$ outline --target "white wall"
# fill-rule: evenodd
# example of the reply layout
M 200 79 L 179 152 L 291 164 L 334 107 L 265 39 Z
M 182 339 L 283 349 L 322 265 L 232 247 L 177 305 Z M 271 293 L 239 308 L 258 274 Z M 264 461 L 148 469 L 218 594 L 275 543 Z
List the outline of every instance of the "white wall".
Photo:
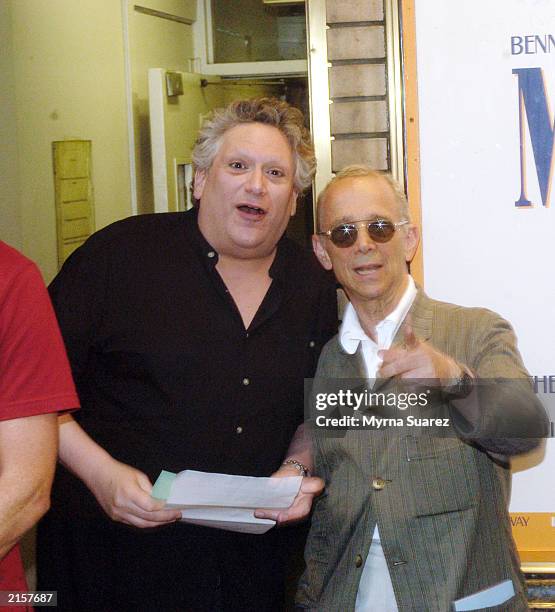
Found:
M 515 207 L 521 188 L 520 155 L 519 91 L 514 69 L 542 67 L 547 103 L 552 108 L 555 83 L 555 49 L 532 48 L 530 53 L 513 53 L 511 41 L 514 36 L 544 37 L 550 34 L 554 15 L 553 0 L 513 0 L 505 2 L 500 12 L 499 4 L 473 0 L 451 4 L 442 0 L 418 0 L 416 4 L 420 122 L 421 195 L 424 237 L 425 287 L 433 297 L 466 305 L 486 306 L 502 314 L 514 325 L 524 361 L 532 375 L 542 377 L 555 375 L 553 308 L 553 272 L 555 221 L 553 198 L 550 206 L 543 206 L 531 147 L 528 122 L 524 126 L 528 195 L 535 204 L 529 208 Z M 545 459 L 540 451 L 518 463 L 518 470 L 543 459 L 542 463 L 532 470 L 519 472 L 513 482 L 511 510 L 515 512 L 554 513 L 555 499 L 553 476 L 555 465 L 555 440 L 549 439 Z M 545 544 L 555 551 L 555 531 L 545 531 Z M 541 396 L 548 406 L 553 406 L 553 393 Z

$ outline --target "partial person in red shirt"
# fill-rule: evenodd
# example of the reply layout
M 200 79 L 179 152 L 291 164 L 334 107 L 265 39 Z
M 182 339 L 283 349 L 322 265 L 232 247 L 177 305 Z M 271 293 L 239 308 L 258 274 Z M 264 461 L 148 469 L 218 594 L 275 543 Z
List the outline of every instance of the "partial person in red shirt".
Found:
M 40 273 L 34 263 L 0 240 L 0 591 L 28 591 L 18 543 L 24 533 L 33 526 L 49 507 L 51 486 L 57 454 L 57 411 L 79 407 L 64 347 L 53 310 Z M 32 609 L 9 607 L 11 611 Z

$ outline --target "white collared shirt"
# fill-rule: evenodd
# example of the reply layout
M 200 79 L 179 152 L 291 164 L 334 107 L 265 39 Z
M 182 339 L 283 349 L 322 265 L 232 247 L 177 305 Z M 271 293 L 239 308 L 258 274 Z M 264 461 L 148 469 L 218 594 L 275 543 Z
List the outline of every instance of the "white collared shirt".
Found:
M 377 343 L 367 335 L 362 328 L 357 314 L 350 301 L 346 308 L 342 324 L 339 332 L 339 341 L 343 349 L 350 354 L 355 354 L 360 343 L 362 356 L 368 379 L 373 379 L 372 386 L 382 362 L 377 351 L 389 349 L 397 332 L 411 307 L 417 294 L 417 290 L 413 279 L 409 274 L 406 288 L 400 300 L 392 312 L 376 325 Z M 355 608 L 356 612 L 363 612 L 377 610 L 375 598 L 376 580 L 387 593 L 388 603 L 387 610 L 397 610 L 387 564 L 381 546 L 377 523 L 373 535 L 372 550 L 369 554 L 364 566 L 359 587 Z M 382 601 L 378 606 L 384 605 Z
M 342 324 L 339 333 L 339 341 L 343 349 L 350 354 L 354 354 L 360 344 L 367 377 L 374 380 L 382 361 L 377 351 L 389 349 L 396 334 L 412 305 L 417 293 L 416 287 L 412 277 L 408 276 L 407 286 L 395 309 L 376 325 L 377 343 L 367 335 L 362 328 L 357 314 L 350 301 L 346 308 Z

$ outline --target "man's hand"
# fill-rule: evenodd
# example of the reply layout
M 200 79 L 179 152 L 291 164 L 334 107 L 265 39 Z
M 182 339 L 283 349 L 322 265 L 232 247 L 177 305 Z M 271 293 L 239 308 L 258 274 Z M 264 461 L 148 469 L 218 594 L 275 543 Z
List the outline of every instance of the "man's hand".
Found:
M 461 375 L 461 368 L 453 359 L 433 347 L 426 342 L 419 340 L 414 333 L 408 317 L 403 329 L 404 339 L 404 345 L 380 351 L 379 354 L 383 361 L 377 375 L 382 378 L 398 377 L 405 380 L 424 381 L 423 384 L 435 384 L 441 387 L 448 387 Z
M 63 464 L 81 479 L 95 496 L 98 502 L 109 517 L 116 521 L 143 528 L 154 527 L 170 523 L 182 517 L 179 510 L 163 510 L 164 502 L 151 497 L 152 485 L 146 475 L 138 470 L 115 459 L 92 439 L 69 414 L 59 416 L 60 459 Z
M 265 518 L 274 520 L 280 525 L 288 524 L 303 521 L 310 513 L 314 498 L 322 493 L 324 489 L 324 482 L 321 478 L 315 477 L 303 477 L 300 489 L 291 506 L 286 509 L 260 509 L 255 511 L 255 517 L 260 518 Z M 271 476 L 277 478 L 296 476 L 300 475 L 295 468 L 283 466 Z
M 98 471 L 95 475 L 95 479 L 90 488 L 97 500 L 109 517 L 116 521 L 142 528 L 149 528 L 171 523 L 181 518 L 181 512 L 177 510 L 163 509 L 164 501 L 151 498 L 152 485 L 145 474 L 130 466 L 110 458 Z

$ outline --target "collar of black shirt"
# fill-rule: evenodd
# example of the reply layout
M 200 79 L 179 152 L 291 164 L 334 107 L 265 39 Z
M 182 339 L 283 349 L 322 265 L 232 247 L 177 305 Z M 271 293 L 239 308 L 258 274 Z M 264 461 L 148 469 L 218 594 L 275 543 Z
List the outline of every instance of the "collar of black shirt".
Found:
M 184 213 L 186 233 L 190 239 L 194 249 L 206 268 L 210 271 L 213 271 L 218 261 L 218 253 L 205 238 L 198 227 L 198 208 L 194 208 Z M 293 256 L 294 246 L 284 234 L 278 242 L 276 256 L 273 261 L 269 271 L 269 275 L 272 279 L 277 280 L 286 284 L 288 264 Z

